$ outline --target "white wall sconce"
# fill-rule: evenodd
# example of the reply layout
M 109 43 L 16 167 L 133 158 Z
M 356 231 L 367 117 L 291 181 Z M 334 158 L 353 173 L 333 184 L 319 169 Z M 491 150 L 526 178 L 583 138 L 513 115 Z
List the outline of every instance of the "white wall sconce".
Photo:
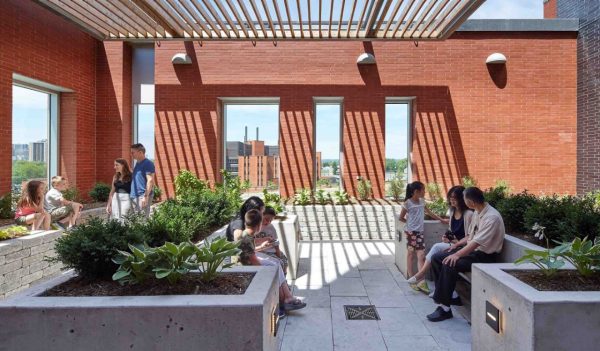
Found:
M 191 64 L 192 62 L 190 56 L 184 53 L 176 53 L 172 58 L 172 63 L 175 64 Z
M 499 309 L 492 304 L 488 301 L 486 301 L 486 322 L 496 333 L 500 333 L 500 317 L 501 317 Z
M 376 61 L 375 56 L 369 53 L 364 53 L 360 55 L 359 56 L 357 60 L 357 64 L 362 65 L 369 65 L 376 64 Z
M 507 60 L 505 56 L 501 53 L 494 53 L 490 55 L 489 55 L 487 59 L 486 60 L 486 64 L 505 64 Z

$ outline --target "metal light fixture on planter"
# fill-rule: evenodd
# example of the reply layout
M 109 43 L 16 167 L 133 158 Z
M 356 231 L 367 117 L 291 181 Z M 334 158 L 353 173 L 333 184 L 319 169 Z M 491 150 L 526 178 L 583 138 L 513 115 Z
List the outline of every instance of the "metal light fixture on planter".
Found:
M 374 55 L 369 53 L 362 53 L 357 59 L 357 64 L 362 65 L 369 65 L 376 64 L 376 60 Z
M 494 53 L 490 55 L 489 55 L 487 59 L 486 60 L 486 64 L 505 64 L 507 60 L 505 56 L 501 53 Z
M 501 315 L 499 309 L 492 304 L 488 301 L 486 301 L 486 322 L 492 329 L 498 333 L 500 333 L 500 321 Z
M 175 64 L 191 64 L 192 62 L 191 57 L 188 55 L 184 53 L 176 53 L 172 58 L 172 63 Z

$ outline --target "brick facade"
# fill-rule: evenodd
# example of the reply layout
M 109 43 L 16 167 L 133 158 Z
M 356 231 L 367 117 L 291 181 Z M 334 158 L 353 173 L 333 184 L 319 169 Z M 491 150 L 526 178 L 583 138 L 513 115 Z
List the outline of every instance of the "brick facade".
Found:
M 600 0 L 558 0 L 558 18 L 580 18 L 580 26 L 577 49 L 578 58 L 577 63 L 578 86 L 577 97 L 578 131 L 577 136 L 578 141 L 577 148 L 577 193 L 583 193 L 600 188 L 600 49 Z
M 219 97 L 280 97 L 280 124 L 281 192 L 284 197 L 291 196 L 296 189 L 314 186 L 314 128 L 313 97 L 334 96 L 343 97 L 343 148 L 344 154 L 343 179 L 347 192 L 355 194 L 357 175 L 371 179 L 375 197 L 383 196 L 385 165 L 385 97 L 415 97 L 413 123 L 413 178 L 426 182 L 437 181 L 446 187 L 459 182 L 462 176 L 473 175 L 483 187 L 492 185 L 496 179 L 505 179 L 518 191 L 573 193 L 576 187 L 576 33 L 458 32 L 448 41 L 412 43 L 406 42 L 308 42 L 252 43 L 194 42 L 162 42 L 155 47 L 156 117 L 157 159 L 160 186 L 173 196 L 172 181 L 179 168 L 186 168 L 211 181 L 218 180 L 218 170 L 223 167 L 222 115 Z M 493 52 L 502 52 L 509 58 L 506 67 L 487 67 L 484 60 Z M 363 68 L 356 65 L 356 57 L 366 50 L 375 53 L 377 65 Z M 194 62 L 190 65 L 172 65 L 171 56 L 186 51 Z M 545 63 L 553 63 L 550 71 Z
M 544 0 L 543 6 L 543 10 L 544 18 L 550 19 L 551 18 L 557 18 L 557 0 Z

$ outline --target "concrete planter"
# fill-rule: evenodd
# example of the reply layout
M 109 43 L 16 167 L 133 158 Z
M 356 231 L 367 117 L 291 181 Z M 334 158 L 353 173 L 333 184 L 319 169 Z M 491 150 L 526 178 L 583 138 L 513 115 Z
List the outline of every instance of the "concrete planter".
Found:
M 472 313 L 471 317 L 472 327 L 472 350 L 490 351 L 507 350 L 551 350 L 555 351 L 568 350 L 597 350 L 600 343 L 600 334 L 598 330 L 600 323 L 600 292 L 565 292 L 539 291 L 507 273 L 505 270 L 534 269 L 534 266 L 515 266 L 511 264 L 475 264 L 472 270 Z M 486 324 L 486 300 L 500 310 L 500 332 L 498 333 Z
M 544 250 L 545 248 L 528 242 L 513 236 L 507 234 L 504 241 L 503 246 L 502 252 L 500 253 L 499 262 L 504 263 L 512 263 L 525 254 L 525 249 L 538 250 Z
M 288 260 L 287 278 L 292 280 L 296 279 L 299 260 L 299 242 L 301 234 L 297 215 L 287 215 L 284 219 L 274 219 L 272 223 L 276 230 L 279 238 L 281 251 L 287 256 Z
M 390 205 L 378 204 L 355 204 L 351 205 L 315 205 L 301 206 L 291 205 L 285 207 L 288 213 L 297 215 L 303 240 L 392 240 L 396 229 L 395 218 L 399 215 L 401 208 L 399 204 Z
M 61 263 L 48 263 L 45 258 L 55 256 L 54 246 L 55 240 L 62 235 L 62 230 L 53 230 L 51 231 L 37 231 L 25 236 L 0 242 L 0 299 L 10 296 L 28 288 L 34 284 L 47 278 L 57 275 L 62 267 Z
M 0 302 L 0 331 L 1 349 L 6 350 L 178 350 L 277 350 L 277 341 L 272 331 L 276 324 L 273 315 L 278 303 L 276 270 L 271 267 L 238 267 L 227 272 L 257 272 L 244 295 L 183 295 L 161 296 L 91 297 L 40 297 L 42 292 L 71 278 L 73 274 L 67 274 L 40 285 L 10 299 Z
M 408 251 L 406 243 L 406 237 L 404 233 L 404 224 L 398 221 L 399 229 L 396 234 L 395 247 L 395 264 L 403 275 L 407 278 L 407 255 Z M 425 220 L 424 227 L 424 234 L 426 254 L 433 245 L 441 241 L 441 237 L 448 230 L 448 225 L 436 220 Z M 415 259 L 413 267 L 415 274 L 418 270 L 417 260 Z

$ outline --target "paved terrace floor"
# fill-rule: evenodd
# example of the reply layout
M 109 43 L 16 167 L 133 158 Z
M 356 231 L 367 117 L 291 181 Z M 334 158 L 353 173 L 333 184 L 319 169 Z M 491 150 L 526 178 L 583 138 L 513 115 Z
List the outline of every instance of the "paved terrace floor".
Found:
M 412 290 L 394 264 L 394 243 L 390 241 L 332 241 L 326 242 L 302 242 L 298 279 L 293 284 L 295 295 L 304 297 L 308 307 L 287 316 L 280 325 L 279 338 L 281 350 L 319 350 L 358 350 L 362 351 L 391 350 L 471 350 L 470 325 L 455 311 L 453 319 L 436 323 L 428 322 L 425 316 L 437 307 L 427 295 Z M 371 305 L 376 305 L 381 321 L 350 321 L 345 318 L 343 305 Z

